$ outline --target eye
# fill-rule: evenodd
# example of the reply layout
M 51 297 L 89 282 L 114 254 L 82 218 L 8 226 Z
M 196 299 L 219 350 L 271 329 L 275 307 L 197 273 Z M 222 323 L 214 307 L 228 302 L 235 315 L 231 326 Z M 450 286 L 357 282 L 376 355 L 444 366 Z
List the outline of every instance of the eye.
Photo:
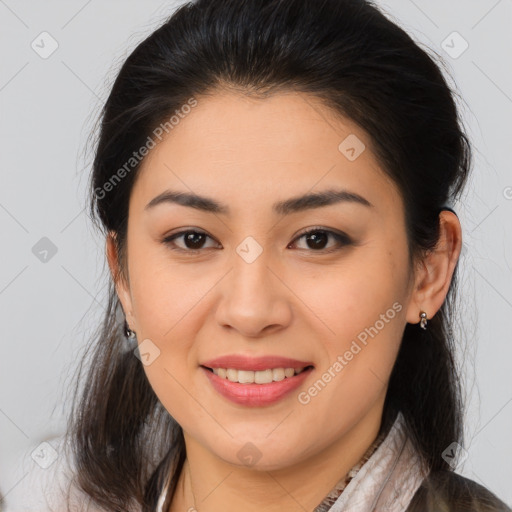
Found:
M 341 232 L 337 232 L 319 227 L 316 227 L 303 233 L 296 238 L 293 243 L 303 238 L 308 246 L 306 249 L 313 249 L 313 252 L 333 252 L 344 246 L 351 245 L 353 242 L 349 236 Z M 338 246 L 333 248 L 325 248 L 330 237 L 338 243 Z
M 341 232 L 337 232 L 319 227 L 315 227 L 299 235 L 288 247 L 300 240 L 304 238 L 308 247 L 298 249 L 313 249 L 313 252 L 332 252 L 353 243 L 349 236 Z M 169 246 L 174 250 L 191 253 L 199 251 L 202 249 L 214 248 L 212 247 L 205 247 L 205 241 L 208 239 L 212 240 L 214 239 L 202 231 L 189 229 L 178 232 L 167 237 L 162 240 L 163 243 Z M 333 239 L 337 242 L 337 246 L 326 248 L 329 238 Z M 175 241 L 182 239 L 183 246 L 179 246 Z
M 185 252 L 194 252 L 204 248 L 204 241 L 208 238 L 213 240 L 210 236 L 205 233 L 201 231 L 195 230 L 184 230 L 167 237 L 163 240 L 163 244 L 170 245 L 172 249 Z M 185 247 L 176 247 L 175 240 L 181 239 L 182 237 Z

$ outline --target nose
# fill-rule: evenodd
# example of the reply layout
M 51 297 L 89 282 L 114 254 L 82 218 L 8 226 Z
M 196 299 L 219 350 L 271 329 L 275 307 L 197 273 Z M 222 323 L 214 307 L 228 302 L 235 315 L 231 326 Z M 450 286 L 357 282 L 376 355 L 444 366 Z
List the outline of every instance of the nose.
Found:
M 222 282 L 222 297 L 216 312 L 216 320 L 220 326 L 238 331 L 242 336 L 254 338 L 276 332 L 290 324 L 292 317 L 292 311 L 290 299 L 293 295 L 284 278 L 280 273 L 279 266 L 269 260 L 264 250 L 254 261 L 249 262 L 235 253 L 232 259 L 233 267 L 231 271 Z

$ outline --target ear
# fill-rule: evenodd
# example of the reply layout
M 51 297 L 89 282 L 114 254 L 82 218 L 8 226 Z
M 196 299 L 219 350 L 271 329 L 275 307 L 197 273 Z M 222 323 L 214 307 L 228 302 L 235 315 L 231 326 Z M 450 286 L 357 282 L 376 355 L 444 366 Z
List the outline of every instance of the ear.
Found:
M 132 302 L 129 284 L 123 275 L 121 271 L 116 241 L 116 232 L 110 231 L 107 236 L 106 241 L 106 253 L 109 267 L 115 285 L 116 291 L 122 306 L 129 327 L 134 330 L 134 320 L 132 312 Z
M 431 319 L 441 307 L 446 297 L 461 250 L 462 244 L 462 236 L 460 223 L 457 216 L 452 211 L 444 210 L 439 213 L 440 233 L 439 240 L 435 248 L 427 254 L 418 266 L 415 278 L 415 284 L 407 312 L 406 319 L 408 323 L 415 324 L 420 322 L 420 311 L 426 311 L 427 319 Z

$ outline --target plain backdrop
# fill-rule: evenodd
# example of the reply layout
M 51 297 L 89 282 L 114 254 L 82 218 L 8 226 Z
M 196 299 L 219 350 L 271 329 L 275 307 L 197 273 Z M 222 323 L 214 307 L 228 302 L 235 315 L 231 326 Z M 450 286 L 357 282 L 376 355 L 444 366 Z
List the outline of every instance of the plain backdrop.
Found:
M 121 62 L 135 46 L 173 12 L 179 2 L 111 0 L 80 0 L 56 1 L 0 0 L 0 129 L 1 133 L 0 172 L 0 343 L 0 490 L 8 496 L 20 480 L 19 467 L 42 442 L 63 433 L 75 366 L 103 312 L 106 278 L 103 239 L 96 233 L 84 209 L 91 154 L 85 153 L 85 144 Z M 465 386 L 470 399 L 466 424 L 465 459 L 456 470 L 486 486 L 512 505 L 512 338 L 510 330 L 512 311 L 512 175 L 510 162 L 512 98 L 512 2 L 508 0 L 391 0 L 376 2 L 418 42 L 440 54 L 461 98 L 459 105 L 475 150 L 473 175 L 463 200 L 455 206 L 463 225 L 464 244 L 460 265 L 463 319 L 454 336 L 463 338 L 458 356 L 466 367 Z

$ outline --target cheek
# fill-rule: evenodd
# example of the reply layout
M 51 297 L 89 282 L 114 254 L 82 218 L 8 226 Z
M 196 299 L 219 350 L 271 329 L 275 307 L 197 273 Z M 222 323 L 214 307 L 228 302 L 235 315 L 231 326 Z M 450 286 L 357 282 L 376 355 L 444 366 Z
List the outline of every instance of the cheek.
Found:
M 130 257 L 130 282 L 135 314 L 140 328 L 145 331 L 147 336 L 153 336 L 161 341 L 169 338 L 175 327 L 194 307 L 214 284 L 218 276 L 205 274 L 203 266 L 174 261 L 167 253 L 166 249 L 153 242 L 146 242 L 138 245 L 134 243 Z
M 333 341 L 324 344 L 326 353 L 311 385 L 299 398 L 300 404 L 309 403 L 314 419 L 326 427 L 324 433 L 327 437 L 338 435 L 341 421 L 345 428 L 350 428 L 357 420 L 365 415 L 377 400 L 384 399 L 390 375 L 400 346 L 405 322 L 403 305 L 397 301 L 392 304 L 386 301 L 382 308 L 376 307 L 371 301 L 367 304 L 362 303 L 358 318 L 346 314 L 343 310 L 339 312 L 337 324 L 333 319 L 331 323 L 336 331 L 336 336 L 329 338 Z
M 366 329 L 371 329 L 377 322 L 377 329 L 381 331 L 385 321 L 386 332 L 395 330 L 393 338 L 400 334 L 400 324 L 405 321 L 401 311 L 405 309 L 406 291 L 406 271 L 405 260 L 398 255 L 375 246 L 366 248 L 327 267 L 309 271 L 305 269 L 297 276 L 288 275 L 287 279 L 294 283 L 294 290 L 315 315 L 319 333 L 329 344 L 341 349 L 354 338 L 360 337 L 364 342 Z M 397 268 L 402 269 L 398 274 Z
M 194 331 L 199 325 L 194 316 L 197 311 L 196 305 L 204 294 L 201 284 L 205 279 L 200 279 L 190 286 L 191 276 L 176 270 L 157 248 L 134 244 L 133 251 L 130 255 L 130 287 L 132 296 L 133 312 L 137 320 L 137 338 L 139 344 L 143 343 L 152 355 L 152 363 L 144 366 L 147 377 L 160 400 L 165 401 L 166 397 L 173 397 L 173 408 L 182 406 L 186 401 L 181 383 L 185 382 L 187 374 L 192 371 L 193 347 Z
M 364 253 L 333 270 L 319 275 L 314 287 L 309 279 L 303 281 L 303 292 L 307 291 L 308 305 L 322 322 L 317 322 L 322 333 L 325 354 L 322 360 L 322 367 L 318 369 L 318 390 L 326 388 L 322 393 L 326 404 L 336 404 L 340 410 L 348 411 L 363 410 L 384 392 L 397 355 L 405 326 L 406 272 L 405 258 L 389 251 L 377 250 Z M 400 273 L 395 272 L 397 268 L 402 269 Z M 311 390 L 313 394 L 319 391 Z

